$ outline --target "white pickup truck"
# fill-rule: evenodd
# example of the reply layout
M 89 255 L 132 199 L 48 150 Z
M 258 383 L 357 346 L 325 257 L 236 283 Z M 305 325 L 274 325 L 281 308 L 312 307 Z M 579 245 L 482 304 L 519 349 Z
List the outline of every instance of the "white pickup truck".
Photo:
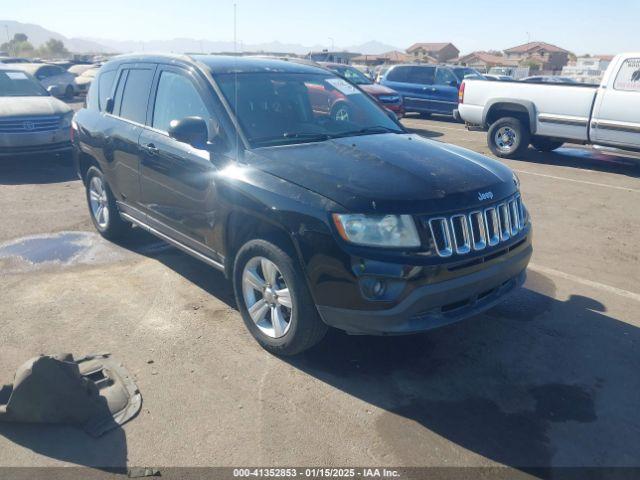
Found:
M 539 151 L 552 151 L 566 142 L 591 145 L 602 152 L 634 156 L 640 158 L 640 52 L 616 55 L 605 73 L 599 86 L 576 84 L 547 84 L 520 82 L 500 82 L 473 80 L 465 80 L 460 87 L 457 116 L 466 122 L 469 127 L 479 128 L 488 130 L 488 146 L 497 157 L 513 158 L 522 154 L 530 144 Z

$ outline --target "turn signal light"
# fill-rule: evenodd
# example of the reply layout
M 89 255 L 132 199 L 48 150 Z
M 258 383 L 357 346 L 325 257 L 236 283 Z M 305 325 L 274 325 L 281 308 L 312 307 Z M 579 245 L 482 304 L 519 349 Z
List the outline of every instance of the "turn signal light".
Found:
M 465 82 L 463 81 L 460 86 L 459 88 L 458 97 L 458 101 L 460 104 L 464 103 L 464 96 L 465 86 Z

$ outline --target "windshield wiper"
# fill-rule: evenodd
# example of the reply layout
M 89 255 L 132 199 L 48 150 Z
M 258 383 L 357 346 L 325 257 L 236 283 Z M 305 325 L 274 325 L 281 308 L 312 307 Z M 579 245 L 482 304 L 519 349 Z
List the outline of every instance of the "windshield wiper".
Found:
M 259 137 L 251 139 L 252 142 L 263 144 L 268 144 L 283 143 L 285 144 L 293 142 L 302 142 L 325 141 L 334 137 L 325 133 L 297 132 L 286 132 L 281 135 L 273 136 Z
M 365 127 L 358 130 L 340 133 L 340 134 L 335 136 L 346 137 L 351 136 L 372 134 L 389 133 L 397 133 L 395 134 L 405 133 L 400 130 L 395 129 L 383 126 L 375 126 Z

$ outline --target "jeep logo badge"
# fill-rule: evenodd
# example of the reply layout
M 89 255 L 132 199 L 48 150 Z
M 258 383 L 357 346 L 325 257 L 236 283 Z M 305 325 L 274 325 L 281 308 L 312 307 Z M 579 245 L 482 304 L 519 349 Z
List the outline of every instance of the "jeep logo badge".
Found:
M 486 191 L 488 192 L 478 192 L 478 200 L 483 201 L 481 200 L 493 199 L 493 193 L 490 191 Z

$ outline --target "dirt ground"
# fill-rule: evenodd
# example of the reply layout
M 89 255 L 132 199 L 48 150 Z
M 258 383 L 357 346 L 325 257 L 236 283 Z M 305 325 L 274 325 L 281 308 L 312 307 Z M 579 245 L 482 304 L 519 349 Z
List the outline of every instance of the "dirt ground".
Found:
M 640 264 L 637 247 L 640 236 L 640 165 L 624 159 L 601 156 L 574 146 L 547 155 L 531 151 L 523 161 L 505 161 L 521 178 L 523 196 L 534 222 L 534 254 L 526 285 L 484 315 L 419 336 L 391 338 L 354 337 L 333 331 L 319 347 L 294 359 L 281 359 L 267 354 L 252 340 L 235 309 L 230 286 L 218 272 L 136 230 L 122 245 L 111 244 L 93 233 L 81 184 L 75 177 L 68 158 L 3 159 L 0 163 L 0 309 L 0 383 L 9 383 L 18 365 L 41 353 L 72 352 L 77 355 L 109 351 L 133 374 L 144 397 L 141 414 L 123 427 L 95 440 L 76 428 L 0 424 L 0 466 L 39 466 L 72 465 L 105 467 L 148 466 L 486 466 L 638 466 L 640 437 Z M 403 123 L 422 135 L 489 154 L 483 132 L 467 132 L 462 125 L 446 119 L 422 120 L 412 116 Z M 23 260 L 2 254 L 13 248 Z

